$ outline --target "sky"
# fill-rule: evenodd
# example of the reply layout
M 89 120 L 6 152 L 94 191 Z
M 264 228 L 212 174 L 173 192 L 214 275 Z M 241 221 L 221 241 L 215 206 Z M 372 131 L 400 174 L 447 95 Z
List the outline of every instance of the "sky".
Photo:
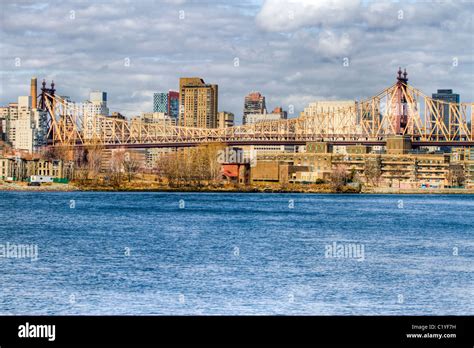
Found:
M 232 111 L 240 124 L 245 94 L 258 90 L 265 96 L 269 111 L 278 106 L 291 111 L 289 117 L 295 117 L 310 103 L 318 100 L 365 99 L 392 85 L 399 66 L 407 69 L 409 82 L 429 96 L 438 89 L 454 89 L 464 102 L 474 102 L 474 0 L 458 1 L 437 0 L 427 1 L 297 0 L 234 1 L 148 0 L 71 0 L 53 1 L 1 0 L 0 5 L 0 105 L 15 101 L 17 96 L 29 94 L 30 77 L 55 81 L 58 95 L 65 95 L 78 102 L 85 101 L 92 90 L 107 91 L 109 109 L 130 116 L 152 111 L 153 93 L 178 89 L 179 77 L 202 77 L 206 83 L 219 84 L 219 111 Z

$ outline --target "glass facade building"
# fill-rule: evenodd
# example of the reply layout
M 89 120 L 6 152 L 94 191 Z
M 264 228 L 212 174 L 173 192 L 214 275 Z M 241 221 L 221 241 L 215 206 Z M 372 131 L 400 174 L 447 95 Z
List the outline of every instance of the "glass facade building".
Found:
M 168 115 L 173 118 L 177 120 L 179 116 L 179 92 L 175 91 L 169 91 L 168 94 Z
M 153 112 L 159 112 L 168 113 L 168 93 L 162 93 L 154 93 L 153 108 Z
M 455 93 L 454 94 L 452 89 L 438 89 L 437 92 L 432 94 L 432 98 L 436 100 L 440 100 L 445 102 L 448 103 L 452 103 L 459 104 L 460 102 L 460 95 Z M 443 122 L 448 128 L 449 124 L 449 104 L 442 104 L 438 106 L 442 114 L 443 120 Z M 451 132 L 455 131 L 455 129 L 450 129 L 452 130 L 448 130 Z

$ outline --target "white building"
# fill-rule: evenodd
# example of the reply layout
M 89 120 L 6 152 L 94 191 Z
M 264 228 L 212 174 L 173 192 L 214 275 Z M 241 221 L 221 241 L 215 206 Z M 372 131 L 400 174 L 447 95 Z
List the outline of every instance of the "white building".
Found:
M 8 108 L 7 129 L 7 141 L 11 144 L 14 149 L 23 150 L 30 152 L 36 152 L 40 147 L 45 145 L 47 141 L 46 137 L 48 130 L 47 117 L 47 112 L 36 109 L 32 109 L 31 98 L 30 96 L 20 96 L 18 99 L 18 103 L 11 103 Z M 2 114 L 6 114 L 5 108 L 1 109 Z
M 94 138 L 94 133 L 98 134 L 102 133 L 101 132 L 102 121 L 98 120 L 96 116 L 103 116 L 105 117 L 109 115 L 109 110 L 107 106 L 107 93 L 102 91 L 94 91 L 91 92 L 88 100 L 82 104 L 83 124 L 83 128 L 84 138 L 89 139 Z
M 255 160 L 257 155 L 268 154 L 291 153 L 304 152 L 304 146 L 294 145 L 246 145 L 241 147 L 243 151 L 243 156 L 245 160 Z
M 18 118 L 18 103 L 9 103 L 9 105 L 4 107 L 0 107 L 0 122 L 2 122 L 2 127 L 5 139 L 8 143 L 12 144 L 16 137 L 16 128 L 12 126 L 12 121 L 16 121 Z

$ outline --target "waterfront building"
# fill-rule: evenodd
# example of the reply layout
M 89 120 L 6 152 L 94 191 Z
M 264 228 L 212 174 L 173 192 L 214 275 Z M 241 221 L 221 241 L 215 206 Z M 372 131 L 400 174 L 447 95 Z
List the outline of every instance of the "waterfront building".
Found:
M 274 154 L 285 153 L 302 152 L 304 147 L 305 146 L 291 145 L 245 145 L 241 147 L 243 154 L 246 161 L 256 161 L 256 156 L 264 154 Z
M 262 114 L 266 113 L 265 97 L 259 92 L 252 92 L 245 96 L 244 102 L 243 119 L 243 125 L 248 124 L 247 117 L 250 114 Z
M 3 180 L 19 181 L 27 179 L 26 161 L 16 156 L 0 156 L 0 179 Z
M 224 128 L 233 127 L 234 125 L 234 114 L 229 112 L 224 111 L 218 113 L 218 128 Z
M 368 153 L 368 150 L 361 150 L 359 144 L 345 154 L 326 153 L 324 148 L 320 148 L 320 152 L 294 153 L 281 153 L 277 154 L 265 153 L 258 154 L 256 164 L 251 170 L 251 182 L 305 183 L 316 182 L 322 180 L 329 182 L 332 174 L 336 168 L 345 168 L 347 173 L 354 172 L 360 180 L 366 182 L 366 168 L 371 163 L 377 167 L 380 173 L 377 179 L 381 187 L 420 188 L 441 188 L 453 186 L 454 178 L 460 178 L 462 173 L 471 162 L 467 159 L 460 161 L 451 160 L 449 154 L 378 154 Z M 465 184 L 466 188 L 471 186 L 470 177 Z
M 27 169 L 27 176 L 29 177 L 33 175 L 38 176 L 46 176 L 54 178 L 63 178 L 65 177 L 64 173 L 63 162 L 60 160 L 33 159 L 32 159 L 26 161 Z
M 24 181 L 33 176 L 45 176 L 58 179 L 69 178 L 72 176 L 72 170 L 70 165 L 66 165 L 62 160 L 50 160 L 35 158 L 26 159 L 19 156 L 8 155 L 0 156 L 0 180 Z
M 180 78 L 179 103 L 179 125 L 189 127 L 212 128 L 217 128 L 218 92 L 218 86 L 215 84 L 206 84 L 203 79 L 195 77 L 196 78 Z

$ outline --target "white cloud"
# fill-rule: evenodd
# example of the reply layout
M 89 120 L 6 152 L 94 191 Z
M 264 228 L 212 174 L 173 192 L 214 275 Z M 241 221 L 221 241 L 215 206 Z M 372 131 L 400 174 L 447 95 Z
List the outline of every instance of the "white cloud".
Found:
M 270 31 L 281 31 L 297 29 L 304 26 L 333 25 L 343 23 L 354 18 L 355 11 L 360 7 L 360 0 L 266 0 L 257 16 L 257 23 L 264 29 Z
M 317 48 L 317 52 L 321 54 L 321 56 L 332 57 L 345 57 L 349 55 L 352 46 L 352 42 L 348 34 L 344 33 L 340 35 L 328 30 L 327 30 L 320 34 L 318 43 Z
M 12 1 L 2 4 L 4 13 L 9 13 L 0 24 L 0 48 L 2 52 L 0 59 L 1 87 L 0 104 L 5 104 L 28 92 L 29 78 L 34 75 L 41 79 L 55 79 L 59 93 L 82 102 L 92 88 L 108 91 L 110 108 L 131 115 L 152 109 L 151 92 L 178 88 L 179 76 L 202 76 L 207 82 L 219 84 L 219 109 L 231 111 L 239 117 L 242 111 L 244 95 L 253 90 L 259 90 L 266 95 L 271 106 L 294 104 L 296 116 L 309 102 L 319 98 L 346 99 L 370 96 L 393 83 L 398 66 L 407 67 L 410 82 L 428 94 L 439 88 L 453 88 L 464 101 L 474 101 L 474 80 L 473 3 L 458 1 L 427 2 L 399 1 L 284 1 L 268 0 L 259 8 L 254 0 L 210 2 L 93 0 L 54 2 L 45 0 L 48 16 L 39 16 L 37 7 L 24 0 L 25 6 L 15 6 Z M 343 57 L 349 57 L 349 67 L 343 67 Z M 21 58 L 21 67 L 14 66 L 16 57 Z M 179 10 L 185 10 L 185 19 L 179 19 Z M 233 61 L 236 56 L 240 61 L 239 67 L 234 67 Z M 123 65 L 126 57 L 130 58 L 130 68 Z M 452 67 L 453 57 L 458 59 L 458 67 Z M 70 10 L 75 10 L 75 20 L 70 19 Z M 401 21 L 397 16 L 400 9 L 404 11 Z

